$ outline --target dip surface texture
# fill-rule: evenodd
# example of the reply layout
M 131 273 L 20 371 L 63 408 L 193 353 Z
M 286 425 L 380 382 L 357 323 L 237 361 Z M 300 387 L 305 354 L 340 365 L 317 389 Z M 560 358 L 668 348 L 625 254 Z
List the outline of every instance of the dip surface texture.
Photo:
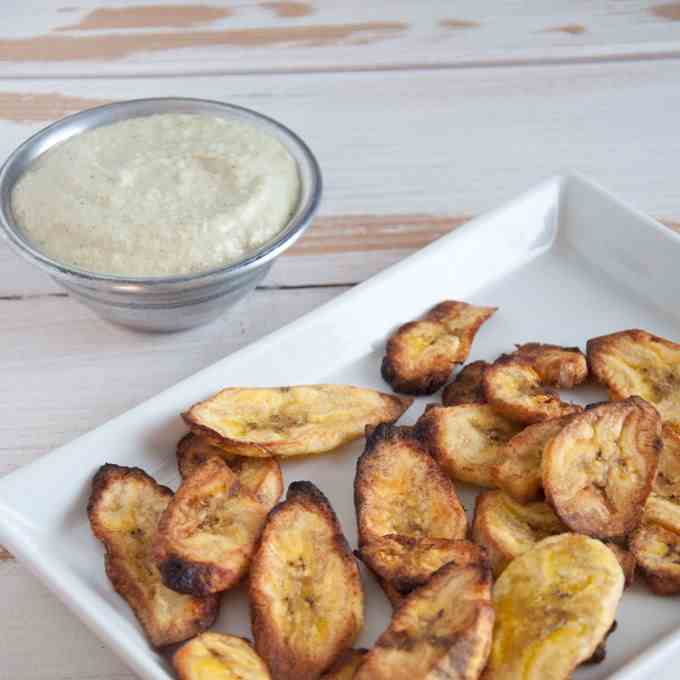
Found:
M 250 125 L 206 115 L 162 114 L 122 121 L 78 135 L 46 152 L 18 181 L 12 193 L 12 206 L 15 218 L 34 246 L 55 260 L 93 272 L 131 276 L 166 276 L 188 274 L 216 268 L 242 259 L 283 229 L 297 205 L 300 189 L 297 164 L 278 140 Z

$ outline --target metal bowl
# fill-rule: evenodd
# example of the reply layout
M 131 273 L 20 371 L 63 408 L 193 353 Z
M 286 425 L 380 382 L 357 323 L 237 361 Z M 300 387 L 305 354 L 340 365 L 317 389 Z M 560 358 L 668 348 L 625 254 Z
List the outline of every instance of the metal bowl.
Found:
M 137 329 L 155 331 L 175 331 L 206 323 L 218 317 L 254 288 L 267 274 L 275 258 L 295 242 L 309 226 L 319 204 L 322 190 L 322 180 L 319 165 L 308 146 L 289 129 L 272 119 L 248 109 L 220 102 L 187 98 L 155 98 L 119 102 L 86 110 L 58 121 L 32 136 L 15 150 L 0 169 L 0 230 L 19 254 L 50 274 L 52 278 L 101 317 L 113 322 Z M 298 205 L 288 224 L 274 237 L 244 259 L 226 266 L 190 275 L 163 277 L 128 277 L 90 272 L 54 260 L 34 247 L 15 221 L 11 206 L 11 192 L 17 180 L 39 156 L 54 146 L 85 131 L 123 120 L 161 113 L 202 113 L 247 123 L 278 139 L 297 162 L 301 187 Z

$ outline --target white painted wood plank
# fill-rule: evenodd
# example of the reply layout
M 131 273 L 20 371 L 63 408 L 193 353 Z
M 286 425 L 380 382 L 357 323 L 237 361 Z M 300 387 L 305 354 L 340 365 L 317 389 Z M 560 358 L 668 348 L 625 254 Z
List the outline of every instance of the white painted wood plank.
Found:
M 584 172 L 655 217 L 680 222 L 676 167 L 680 152 L 677 122 L 680 118 L 680 68 L 672 61 L 442 71 L 312 75 L 203 77 L 163 79 L 124 79 L 0 81 L 0 157 L 9 153 L 19 142 L 53 118 L 80 107 L 82 102 L 168 94 L 226 99 L 274 115 L 300 133 L 318 154 L 325 175 L 325 193 L 319 222 L 289 255 L 279 260 L 267 284 L 298 285 L 360 281 L 470 215 L 482 213 L 555 172 L 570 168 Z M 56 291 L 45 275 L 35 272 L 0 246 L 0 296 Z
M 121 0 L 108 1 L 88 0 L 66 10 L 59 3 L 36 2 L 6 3 L 0 28 L 0 67 L 11 76 L 118 75 L 352 69 L 484 64 L 507 64 L 522 61 L 573 60 L 680 54 L 680 4 L 666 0 L 627 0 L 591 2 L 524 0 L 484 3 L 475 0 L 412 2 L 405 0 L 367 2 L 363 0 L 276 2 L 203 3 L 166 0 L 159 8 L 157 0 L 137 0 L 132 7 Z

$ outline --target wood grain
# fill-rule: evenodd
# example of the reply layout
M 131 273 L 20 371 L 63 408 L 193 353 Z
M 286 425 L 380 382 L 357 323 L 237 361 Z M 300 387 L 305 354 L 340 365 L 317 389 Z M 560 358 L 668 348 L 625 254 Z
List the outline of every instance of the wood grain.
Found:
M 194 4 L 185 0 L 174 6 L 160 0 L 137 0 L 128 8 L 96 0 L 84 0 L 66 14 L 53 4 L 42 3 L 32 7 L 29 20 L 20 3 L 6 3 L 0 28 L 0 57 L 6 77 L 114 76 L 313 71 L 346 71 L 406 68 L 434 68 L 531 63 L 568 63 L 587 60 L 647 59 L 655 56 L 676 57 L 680 54 L 680 31 L 677 2 L 650 5 L 646 0 L 630 0 L 600 5 L 559 0 L 512 0 L 491 3 L 463 0 L 455 3 L 455 12 L 449 0 L 430 0 L 426 3 L 397 0 L 386 3 L 367 3 L 363 0 L 336 2 L 286 2 L 247 0 L 225 4 L 207 1 Z
M 44 122 L 57 119 L 84 109 L 109 103 L 109 99 L 99 98 L 76 97 L 61 94 L 57 92 L 35 93 L 16 93 L 6 92 L 0 94 L 0 115 L 4 121 L 8 121 L 25 123 L 32 122 Z
M 191 27 L 208 23 L 230 16 L 234 11 L 225 7 L 220 7 L 204 5 L 159 5 L 119 7 L 115 8 L 99 8 L 87 13 L 78 23 L 56 27 L 56 31 L 83 31 L 134 28 L 134 29 L 168 27 L 182 28 Z

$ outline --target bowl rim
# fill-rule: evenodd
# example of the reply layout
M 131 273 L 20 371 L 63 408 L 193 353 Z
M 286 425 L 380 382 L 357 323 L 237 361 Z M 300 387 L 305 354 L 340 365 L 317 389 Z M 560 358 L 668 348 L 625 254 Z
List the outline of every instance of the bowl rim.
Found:
M 0 168 L 0 232 L 22 256 L 53 275 L 62 278 L 75 278 L 81 283 L 100 284 L 141 285 L 153 287 L 174 286 L 178 284 L 200 283 L 210 279 L 221 279 L 251 270 L 275 258 L 295 242 L 307 229 L 320 204 L 323 182 L 320 166 L 313 152 L 300 136 L 275 119 L 249 108 L 217 100 L 189 97 L 152 97 L 118 101 L 86 109 L 59 119 L 36 132 L 15 148 Z M 305 168 L 309 175 L 310 183 L 307 199 L 303 202 L 302 193 L 294 215 L 279 232 L 246 257 L 223 266 L 190 274 L 163 276 L 129 276 L 96 272 L 69 265 L 54 259 L 37 249 L 23 235 L 11 211 L 11 194 L 18 178 L 42 155 L 62 142 L 88 131 L 124 120 L 166 113 L 201 114 L 211 111 L 230 113 L 243 120 L 251 119 L 265 130 L 274 130 L 276 138 L 284 144 L 289 152 L 292 146 L 300 153 L 295 159 L 300 175 Z M 15 166 L 23 164 L 23 156 L 46 140 L 51 140 L 44 148 L 33 156 L 12 182 L 9 177 Z M 124 112 L 127 108 L 129 115 L 92 125 L 86 123 L 97 114 L 109 112 Z M 63 139 L 58 138 L 59 132 L 78 124 L 85 122 L 85 126 Z M 195 111 L 166 109 L 152 110 L 155 105 L 184 107 L 196 105 L 200 108 Z

